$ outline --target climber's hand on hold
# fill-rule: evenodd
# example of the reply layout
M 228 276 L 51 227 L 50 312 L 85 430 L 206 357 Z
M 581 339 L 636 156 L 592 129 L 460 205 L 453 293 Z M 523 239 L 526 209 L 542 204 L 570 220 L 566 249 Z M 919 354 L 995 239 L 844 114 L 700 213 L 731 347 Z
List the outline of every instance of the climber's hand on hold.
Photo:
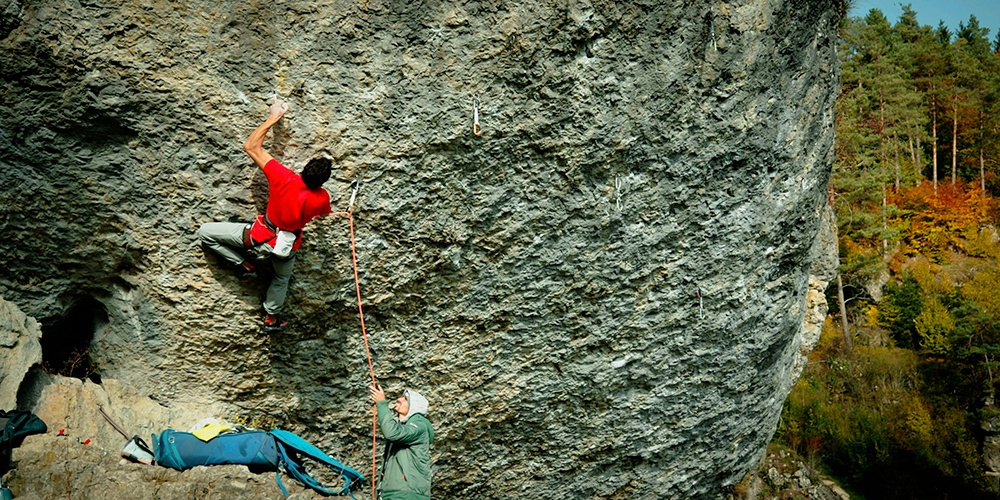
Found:
M 288 104 L 279 99 L 280 98 L 275 97 L 273 103 L 270 107 L 270 117 L 279 119 L 287 112 L 288 108 Z
M 270 113 L 268 118 L 252 132 L 243 145 L 244 149 L 254 161 L 257 166 L 263 169 L 269 161 L 275 159 L 268 152 L 263 149 L 264 138 L 268 131 L 278 122 L 288 109 L 288 105 L 282 101 L 275 94 L 274 101 L 270 106 Z
M 374 384 L 369 387 L 370 393 L 374 402 L 376 403 L 380 401 L 384 401 L 386 399 L 385 394 L 382 388 L 378 384 Z

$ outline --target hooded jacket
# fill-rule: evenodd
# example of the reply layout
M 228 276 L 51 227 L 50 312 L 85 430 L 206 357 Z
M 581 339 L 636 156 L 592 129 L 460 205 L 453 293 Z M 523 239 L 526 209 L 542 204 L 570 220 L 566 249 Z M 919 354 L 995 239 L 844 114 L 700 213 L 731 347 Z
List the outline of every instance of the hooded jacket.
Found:
M 387 441 L 382 464 L 380 490 L 382 500 L 429 500 L 431 483 L 431 463 L 429 447 L 433 440 L 434 433 L 431 425 L 425 416 L 429 406 L 427 400 L 417 392 L 409 390 L 405 392 L 409 405 L 409 411 L 397 421 L 393 416 L 387 400 L 377 402 L 377 417 L 379 429 Z

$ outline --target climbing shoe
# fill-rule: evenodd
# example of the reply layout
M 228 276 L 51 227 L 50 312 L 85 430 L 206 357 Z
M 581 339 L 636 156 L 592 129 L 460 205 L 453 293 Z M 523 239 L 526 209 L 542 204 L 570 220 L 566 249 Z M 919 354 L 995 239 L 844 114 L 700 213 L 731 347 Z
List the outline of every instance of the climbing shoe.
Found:
M 280 317 L 276 317 L 276 319 L 272 322 L 268 322 L 266 318 L 265 318 L 263 326 L 264 331 L 269 333 L 274 332 L 279 332 L 287 329 L 291 324 L 286 320 L 281 319 Z
M 235 274 L 238 280 L 244 281 L 257 279 L 258 274 L 256 269 L 247 270 L 241 265 L 236 268 Z

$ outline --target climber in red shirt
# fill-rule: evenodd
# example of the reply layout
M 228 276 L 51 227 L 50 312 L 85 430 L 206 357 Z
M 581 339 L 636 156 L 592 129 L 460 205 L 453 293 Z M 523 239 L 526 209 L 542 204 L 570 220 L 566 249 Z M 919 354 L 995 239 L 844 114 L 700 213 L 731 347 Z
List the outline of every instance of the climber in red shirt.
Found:
M 262 148 L 264 138 L 269 129 L 279 121 L 288 109 L 287 105 L 276 98 L 270 109 L 270 116 L 248 137 L 243 148 L 263 171 L 268 181 L 269 197 L 265 214 L 258 215 L 252 223 L 211 222 L 202 225 L 198 231 L 201 241 L 212 250 L 236 266 L 240 277 L 254 277 L 256 270 L 253 264 L 245 258 L 243 250 L 251 247 L 269 255 L 275 273 L 262 306 L 265 311 L 264 330 L 269 332 L 282 331 L 290 324 L 279 317 L 286 295 L 296 254 L 301 244 L 303 227 L 311 220 L 331 213 L 330 195 L 321 185 L 330 178 L 331 160 L 324 158 L 314 158 L 307 163 L 300 176 L 280 163 Z

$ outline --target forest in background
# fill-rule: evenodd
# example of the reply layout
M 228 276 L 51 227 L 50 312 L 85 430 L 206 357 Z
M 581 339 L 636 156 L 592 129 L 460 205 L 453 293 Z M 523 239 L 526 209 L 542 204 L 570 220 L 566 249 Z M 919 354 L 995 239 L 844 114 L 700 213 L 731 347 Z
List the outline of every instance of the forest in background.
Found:
M 876 8 L 863 17 L 844 19 L 841 34 L 842 87 L 836 108 L 835 164 L 828 196 L 838 217 L 840 273 L 828 292 L 831 314 L 803 375 L 786 401 L 775 442 L 795 450 L 813 466 L 823 470 L 858 498 L 998 498 L 1000 471 L 1000 413 L 995 400 L 1000 368 L 1000 238 L 997 231 L 1000 209 L 1000 32 L 993 40 L 973 15 L 956 30 L 919 24 L 916 11 L 904 4 L 902 16 L 892 22 Z

